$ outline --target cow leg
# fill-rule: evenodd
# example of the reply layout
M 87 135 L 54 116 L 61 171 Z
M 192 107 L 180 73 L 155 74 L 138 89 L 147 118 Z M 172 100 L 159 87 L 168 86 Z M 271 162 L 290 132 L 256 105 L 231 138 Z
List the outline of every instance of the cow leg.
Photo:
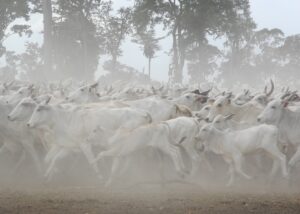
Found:
M 49 166 L 45 174 L 45 179 L 46 177 L 48 181 L 51 181 L 53 176 L 54 169 L 57 161 L 61 160 L 67 156 L 69 152 L 65 149 L 61 148 L 59 152 L 55 155 L 51 161 Z
M 22 150 L 21 156 L 16 164 L 13 169 L 12 169 L 10 174 L 15 174 L 20 167 L 22 163 L 23 163 L 26 158 L 26 151 L 24 150 Z
M 155 153 L 157 157 L 157 159 L 159 162 L 159 167 L 158 165 L 160 180 L 161 178 L 161 187 L 164 188 L 165 188 L 166 181 L 165 180 L 164 165 L 164 156 L 163 152 L 159 151 L 156 151 Z
M 300 157 L 300 146 L 298 146 L 295 154 L 293 155 L 288 164 L 290 170 L 292 167 L 294 167 L 295 164 L 299 161 Z
M 225 185 L 229 187 L 232 186 L 235 181 L 235 172 L 234 167 L 232 163 L 230 163 L 229 168 L 229 175 L 230 175 L 228 183 Z
M 119 154 L 118 153 L 119 148 L 117 144 L 115 147 L 111 149 L 106 151 L 100 152 L 96 158 L 92 161 L 92 163 L 96 163 L 102 159 L 102 158 L 107 157 L 113 157 Z
M 273 159 L 272 170 L 271 168 L 270 177 L 272 179 L 274 177 L 276 172 L 278 171 L 279 167 L 278 160 Z
M 179 171 L 178 171 L 181 176 L 185 176 L 181 173 L 183 172 L 188 173 L 186 170 L 186 168 L 184 162 L 182 158 L 181 153 L 178 147 L 174 146 L 175 145 L 170 145 L 170 150 L 173 155 L 174 155 L 173 158 L 173 162 L 175 159 L 177 163 L 179 168 Z
M 169 148 L 167 148 L 164 146 L 161 148 L 164 153 L 169 155 L 170 156 L 173 163 L 175 167 L 175 169 L 177 172 L 181 177 L 184 177 L 184 173 L 183 175 L 181 164 L 179 160 L 178 159 L 178 153 L 176 153 L 176 149 L 174 149 L 175 146 L 170 145 Z
M 205 165 L 209 172 L 213 172 L 214 170 L 212 166 L 208 160 L 206 155 L 205 154 L 204 152 L 203 155 L 201 157 L 200 161 L 203 162 L 204 166 Z
M 101 180 L 103 179 L 102 175 L 100 173 L 96 162 L 94 162 L 92 161 L 96 159 L 95 158 L 91 148 L 91 145 L 89 144 L 80 144 L 80 148 L 87 160 L 89 164 L 90 164 L 97 175 L 97 177 Z
M 59 152 L 61 148 L 57 145 L 53 145 L 50 149 L 45 156 L 44 161 L 46 164 L 50 163 L 54 156 Z
M 31 144 L 27 144 L 25 145 L 24 146 L 24 147 L 26 150 L 31 156 L 33 160 L 37 170 L 40 173 L 42 173 L 42 168 L 40 162 L 41 162 L 39 158 L 38 157 L 37 153 L 33 145 Z
M 271 176 L 274 176 L 279 167 L 278 168 L 279 164 L 281 166 L 281 170 L 283 177 L 287 178 L 288 176 L 288 174 L 286 166 L 286 158 L 284 154 L 280 152 L 280 151 L 277 146 L 278 145 L 274 145 L 270 148 L 266 148 L 265 150 L 270 154 L 273 159 L 273 167 L 271 172 Z
M 118 172 L 121 170 L 120 167 L 123 160 L 124 162 L 123 158 L 117 157 L 113 160 L 113 162 L 111 172 L 111 174 L 108 181 L 106 182 L 105 186 L 107 187 L 111 186 L 116 179 L 117 175 L 118 177 Z
M 10 152 L 8 148 L 6 146 L 4 142 L 0 149 L 0 155 L 1 159 L 3 156 L 7 156 L 7 153 Z
M 233 160 L 228 157 L 223 156 L 223 157 L 225 161 L 229 166 L 229 179 L 227 184 L 225 185 L 229 187 L 232 186 L 235 181 L 235 175 L 234 164 Z
M 242 170 L 242 166 L 243 158 L 241 155 L 236 155 L 233 157 L 234 167 L 235 165 L 235 170 L 238 174 L 247 179 L 250 180 L 252 177 L 247 174 Z

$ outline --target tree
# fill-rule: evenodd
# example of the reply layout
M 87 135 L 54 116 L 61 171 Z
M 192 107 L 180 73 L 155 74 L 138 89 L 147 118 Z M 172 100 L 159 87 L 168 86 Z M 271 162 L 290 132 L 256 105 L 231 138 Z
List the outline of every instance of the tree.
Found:
M 162 38 L 155 38 L 155 32 L 153 28 L 145 32 L 139 32 L 139 30 L 136 34 L 136 39 L 132 40 L 135 42 L 141 45 L 142 47 L 143 52 L 144 56 L 148 59 L 148 73 L 149 79 L 151 76 L 151 64 L 152 60 L 155 56 L 155 53 L 160 50 L 160 45 L 159 47 L 158 41 Z
M 36 43 L 26 43 L 26 48 L 25 52 L 18 55 L 18 63 L 16 67 L 18 68 L 22 78 L 28 80 L 35 82 L 38 82 L 42 80 L 46 77 L 42 74 L 41 70 L 43 70 L 44 66 L 43 52 L 43 48 L 41 47 Z
M 278 64 L 281 66 L 278 66 L 277 73 L 276 73 L 279 80 L 281 80 L 282 84 L 289 84 L 293 83 L 297 82 L 298 84 L 300 84 L 299 80 L 298 82 L 297 81 L 300 77 L 300 34 L 295 34 L 297 35 L 292 35 L 285 38 L 283 44 L 279 47 L 277 52 L 278 56 Z
M 8 82 L 14 80 L 16 75 L 18 71 L 17 68 L 19 59 L 17 55 L 14 52 L 10 51 L 6 51 L 5 56 L 5 66 L 1 67 L 0 70 L 0 77 L 1 81 L 6 82 Z
M 30 5 L 30 0 L 1 0 L 0 3 L 0 57 L 4 54 L 6 50 L 4 46 L 3 47 L 3 42 L 11 35 L 17 32 L 20 36 L 24 33 L 30 36 L 31 34 L 30 26 L 29 25 L 25 25 L 15 24 L 10 28 L 10 32 L 7 32 L 8 29 L 7 29 L 9 25 L 19 18 L 23 18 L 27 21 L 29 20 L 30 8 L 29 3 Z
M 52 73 L 52 59 L 53 55 L 52 51 L 53 45 L 52 46 L 53 41 L 52 36 L 53 38 L 53 33 L 52 24 L 53 20 L 52 19 L 52 0 L 44 0 L 42 1 L 43 7 L 43 13 L 44 33 L 44 46 L 43 44 L 44 52 L 43 58 L 44 60 L 44 76 L 45 74 L 49 76 L 50 73 Z
M 94 72 L 97 68 L 100 54 L 103 53 L 102 47 L 103 35 L 99 33 L 99 16 L 100 18 L 110 10 L 111 1 L 97 0 L 91 0 L 87 1 L 75 0 L 65 1 L 61 0 L 57 0 L 53 2 L 54 13 L 53 24 L 53 42 L 54 60 L 56 72 L 55 78 L 59 78 L 62 79 L 71 77 L 80 80 L 92 80 L 94 77 Z
M 221 58 L 222 54 L 220 50 L 215 46 L 211 45 L 207 42 L 206 43 L 198 44 L 192 47 L 187 51 L 188 69 L 188 73 L 190 76 L 190 82 L 197 83 L 201 82 L 206 81 L 208 76 L 214 74 L 218 69 L 219 68 L 217 62 L 219 58 Z
M 230 26 L 239 23 L 236 19 L 240 19 L 239 14 L 244 14 L 249 13 L 248 0 L 226 0 L 222 1 L 216 0 L 191 0 L 187 1 L 179 0 L 136 0 L 134 14 L 136 22 L 139 23 L 140 27 L 148 25 L 153 26 L 153 25 L 162 24 L 172 38 L 172 47 L 173 77 L 175 82 L 181 82 L 183 77 L 183 71 L 185 64 L 188 47 L 198 45 L 199 48 L 206 41 L 207 37 L 219 37 L 224 35 L 232 29 Z
M 105 50 L 107 54 L 111 56 L 111 61 L 110 72 L 118 72 L 117 69 L 117 58 L 122 55 L 121 45 L 125 38 L 131 31 L 131 9 L 129 8 L 122 8 L 117 11 L 117 15 L 109 15 L 108 19 L 105 22 L 105 28 L 104 26 L 105 31 L 104 35 L 105 41 Z

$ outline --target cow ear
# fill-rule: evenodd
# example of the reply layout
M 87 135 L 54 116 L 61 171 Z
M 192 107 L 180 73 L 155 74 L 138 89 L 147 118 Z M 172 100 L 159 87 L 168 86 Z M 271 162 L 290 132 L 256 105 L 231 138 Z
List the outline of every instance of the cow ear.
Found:
M 234 116 L 236 114 L 230 114 L 224 117 L 226 118 L 223 119 L 227 120 L 231 120 Z
M 215 99 L 211 98 L 209 100 L 208 98 L 208 103 L 213 104 L 215 101 Z
M 52 97 L 50 95 L 45 102 L 45 105 L 48 105 L 51 100 Z
M 287 101 L 283 101 L 282 104 L 285 109 L 288 105 L 290 103 Z

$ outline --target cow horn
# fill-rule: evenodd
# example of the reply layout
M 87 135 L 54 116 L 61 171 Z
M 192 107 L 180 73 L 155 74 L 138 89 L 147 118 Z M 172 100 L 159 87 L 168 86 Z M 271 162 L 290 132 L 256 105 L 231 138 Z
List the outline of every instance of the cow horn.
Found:
M 35 84 L 30 84 L 28 87 L 28 89 L 33 89 L 34 85 Z
M 230 91 L 226 97 L 227 99 L 228 97 L 228 99 L 232 97 L 233 93 L 232 95 L 232 91 L 231 93 Z
M 200 93 L 198 94 L 205 96 L 209 96 L 207 95 L 211 92 L 212 88 L 208 90 Z
M 272 79 L 270 80 L 271 86 L 271 88 L 269 92 L 267 92 L 267 85 L 265 88 L 265 92 L 267 97 L 271 96 L 271 95 L 274 91 L 274 83 Z
M 233 118 L 235 114 L 232 113 L 224 117 L 225 120 L 229 120 Z
M 96 88 L 98 86 L 98 82 L 95 83 L 91 85 L 90 86 L 91 90 L 93 88 Z
M 198 95 L 201 95 L 200 91 L 198 90 L 200 89 L 196 89 L 196 90 L 190 92 Z
M 152 85 L 151 87 L 153 94 L 157 94 L 156 90 Z
M 50 96 L 49 96 L 46 101 L 45 104 L 48 105 L 52 97 Z

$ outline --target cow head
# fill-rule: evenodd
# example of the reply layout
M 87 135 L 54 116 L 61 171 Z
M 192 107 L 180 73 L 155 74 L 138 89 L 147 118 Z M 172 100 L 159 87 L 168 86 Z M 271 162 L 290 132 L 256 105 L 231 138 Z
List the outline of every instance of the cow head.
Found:
M 35 86 L 31 85 L 27 87 L 22 87 L 17 91 L 13 94 L 8 97 L 6 101 L 7 104 L 12 105 L 16 105 L 19 101 L 20 103 L 20 100 L 24 98 L 32 95 L 34 91 L 34 87 Z
M 212 105 L 209 113 L 205 120 L 208 122 L 212 122 L 214 119 L 218 114 L 225 115 L 229 114 L 229 112 L 228 111 L 231 105 L 232 94 L 231 93 L 227 94 L 228 95 L 218 97 Z
M 91 85 L 83 86 L 79 88 L 73 92 L 67 97 L 66 96 L 66 100 L 70 102 L 79 103 L 92 102 L 98 100 L 99 96 L 96 89 L 98 85 L 99 84 L 95 84 Z
M 217 115 L 214 119 L 212 123 L 212 125 L 216 128 L 220 130 L 224 130 L 228 128 L 228 124 L 227 122 L 233 118 L 234 114 L 230 114 L 226 116 L 221 115 Z
M 284 110 L 288 105 L 288 100 L 282 101 L 277 99 L 268 103 L 268 104 L 259 116 L 258 115 L 257 121 L 261 123 L 264 123 L 276 125 L 278 124 L 282 116 L 282 114 Z
M 35 101 L 30 98 L 25 98 L 18 103 L 18 104 L 11 112 L 8 116 L 8 119 L 11 121 L 23 121 L 29 118 L 32 114 L 36 106 L 37 105 Z
M 207 144 L 206 146 L 207 143 L 207 140 L 211 137 L 212 133 L 213 126 L 211 125 L 213 124 L 207 124 L 203 126 L 200 130 L 197 136 L 198 141 L 201 141 L 206 148 Z
M 238 105 L 243 105 L 248 102 L 254 97 L 252 96 L 251 95 L 251 94 L 249 90 L 245 90 L 241 93 L 237 94 L 233 100 L 234 103 Z
M 44 125 L 49 123 L 53 119 L 53 115 L 51 114 L 53 109 L 53 106 L 50 106 L 48 103 L 50 102 L 50 98 L 49 100 L 45 101 L 45 103 L 37 105 L 33 112 L 33 113 L 30 119 L 27 124 L 28 127 L 31 128 L 40 127 Z
M 194 113 L 194 116 L 198 118 L 199 119 L 205 119 L 208 115 L 210 111 L 211 107 L 211 105 L 209 104 L 207 105 L 204 106 L 204 108 L 203 106 L 201 110 Z

